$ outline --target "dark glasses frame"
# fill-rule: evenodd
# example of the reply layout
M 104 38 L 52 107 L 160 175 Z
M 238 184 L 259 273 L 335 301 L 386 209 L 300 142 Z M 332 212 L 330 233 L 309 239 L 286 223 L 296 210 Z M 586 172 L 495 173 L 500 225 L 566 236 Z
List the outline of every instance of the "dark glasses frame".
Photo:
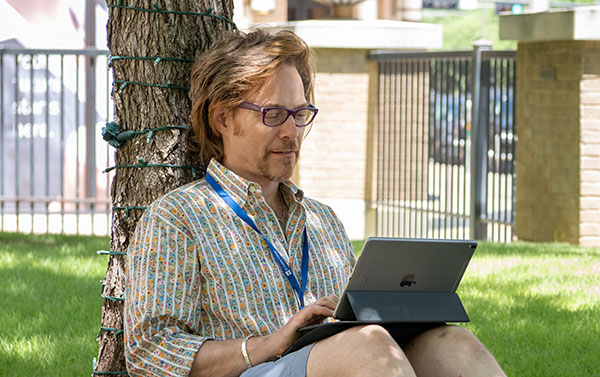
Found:
M 300 108 L 294 110 L 282 107 L 262 107 L 258 105 L 252 103 L 246 102 L 242 102 L 238 107 L 262 113 L 262 121 L 265 126 L 270 127 L 276 127 L 286 122 L 289 117 L 293 115 L 294 122 L 297 127 L 305 127 L 312 123 L 315 117 L 318 112 L 318 109 L 309 103 L 309 106 Z M 266 120 L 266 116 L 268 112 L 273 110 L 282 110 L 287 111 L 287 115 L 282 121 L 275 124 L 267 124 Z M 304 124 L 298 124 L 296 118 L 297 113 L 301 111 L 306 111 L 306 110 L 312 113 L 312 117 Z

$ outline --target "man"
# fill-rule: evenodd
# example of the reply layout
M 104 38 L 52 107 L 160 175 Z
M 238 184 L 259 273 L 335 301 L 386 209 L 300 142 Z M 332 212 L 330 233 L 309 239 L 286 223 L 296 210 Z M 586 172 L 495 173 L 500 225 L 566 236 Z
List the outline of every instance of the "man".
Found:
M 281 32 L 273 36 L 264 31 L 248 33 L 232 33 L 199 58 L 193 68 L 191 81 L 192 119 L 191 147 L 208 166 L 205 178 L 172 191 L 155 202 L 141 218 L 129 251 L 125 308 L 125 350 L 130 374 L 154 376 L 369 376 L 504 376 L 503 372 L 485 347 L 469 331 L 453 326 L 444 326 L 424 332 L 400 347 L 382 326 L 358 326 L 281 357 L 295 339 L 299 328 L 322 321 L 331 316 L 354 263 L 354 253 L 341 223 L 329 207 L 308 198 L 290 180 L 307 127 L 319 111 L 313 106 L 313 70 L 308 46 L 291 32 Z

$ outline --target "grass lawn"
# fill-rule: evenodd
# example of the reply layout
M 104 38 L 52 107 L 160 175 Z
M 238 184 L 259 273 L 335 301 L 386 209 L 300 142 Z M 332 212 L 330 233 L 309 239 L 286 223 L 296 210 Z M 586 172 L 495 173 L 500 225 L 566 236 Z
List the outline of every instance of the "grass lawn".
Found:
M 519 243 L 504 245 L 481 243 L 461 285 L 459 293 L 471 318 L 468 326 L 490 349 L 510 376 L 600 376 L 600 293 L 600 251 L 561 244 L 541 244 Z M 0 233 L 0 376 L 85 376 L 91 374 L 92 360 L 97 354 L 96 336 L 100 325 L 101 301 L 99 280 L 103 278 L 108 257 L 95 255 L 97 250 L 108 248 L 108 238 L 47 235 L 40 236 Z M 360 241 L 354 247 L 360 251 Z
M 0 233 L 0 376 L 90 376 L 92 369 L 92 361 L 99 351 L 95 339 L 99 330 L 102 301 L 100 280 L 104 277 L 108 257 L 96 255 L 97 250 L 108 249 L 109 242 L 107 237 L 86 237 L 51 235 L 26 235 L 11 233 Z

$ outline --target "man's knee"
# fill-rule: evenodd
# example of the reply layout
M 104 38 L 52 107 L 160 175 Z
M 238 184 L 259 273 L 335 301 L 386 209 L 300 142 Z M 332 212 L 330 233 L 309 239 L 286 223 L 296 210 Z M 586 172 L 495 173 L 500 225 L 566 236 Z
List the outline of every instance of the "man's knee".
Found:
M 336 375 L 361 375 L 364 371 L 375 372 L 380 372 L 386 375 L 395 375 L 405 369 L 410 370 L 410 365 L 403 352 L 386 329 L 377 325 L 356 326 L 318 342 L 314 347 L 309 358 L 308 371 L 313 372 L 321 369 L 324 363 L 336 368 Z M 321 375 L 317 373 L 308 373 L 308 376 Z
M 427 331 L 410 341 L 405 348 L 409 353 L 412 348 L 418 348 L 422 351 L 426 351 L 430 352 L 436 349 L 450 349 L 455 353 L 471 355 L 476 355 L 481 352 L 488 352 L 483 345 L 470 331 L 462 327 L 453 325 L 441 326 Z
M 503 375 L 500 368 L 493 357 L 485 347 L 470 331 L 458 326 L 442 326 L 425 332 L 411 340 L 403 349 L 411 364 L 417 373 L 424 376 L 457 373 L 463 375 L 476 375 L 482 370 L 487 370 L 496 375 Z M 479 375 L 491 375 L 486 372 Z

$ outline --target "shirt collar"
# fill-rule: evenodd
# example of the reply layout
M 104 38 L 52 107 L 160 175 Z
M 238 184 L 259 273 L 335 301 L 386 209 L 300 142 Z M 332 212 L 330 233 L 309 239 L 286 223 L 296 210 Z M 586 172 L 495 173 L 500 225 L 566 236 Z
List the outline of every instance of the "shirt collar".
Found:
M 210 162 L 207 171 L 217 182 L 234 200 L 242 205 L 245 205 L 250 195 L 261 194 L 263 193 L 259 184 L 248 180 L 238 175 L 223 165 L 213 158 Z M 297 203 L 303 202 L 304 194 L 302 190 L 290 180 L 288 180 L 282 183 L 285 195 L 291 195 Z

